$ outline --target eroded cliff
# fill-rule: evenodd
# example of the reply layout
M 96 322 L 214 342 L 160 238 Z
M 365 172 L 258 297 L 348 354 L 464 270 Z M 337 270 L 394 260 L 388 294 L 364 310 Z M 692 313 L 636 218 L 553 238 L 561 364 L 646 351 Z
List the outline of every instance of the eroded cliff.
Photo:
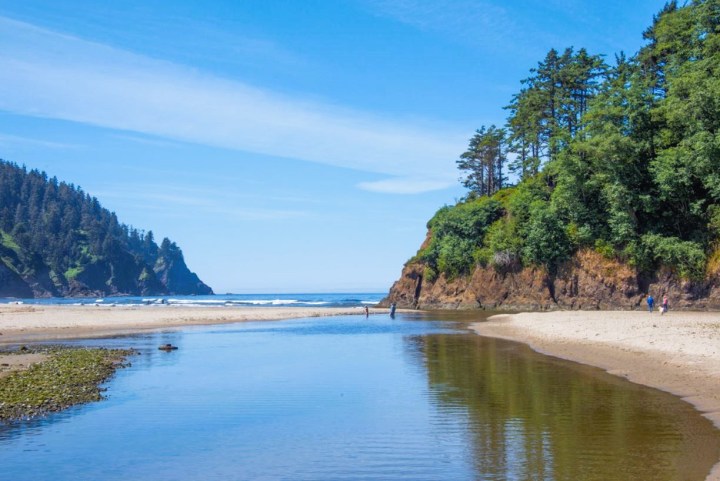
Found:
M 607 259 L 593 250 L 581 250 L 562 266 L 555 275 L 550 275 L 545 269 L 538 267 L 519 268 L 502 272 L 492 267 L 477 267 L 470 276 L 448 279 L 443 273 L 433 278 L 427 275 L 426 267 L 422 262 L 412 261 L 404 266 L 401 276 L 393 285 L 383 304 L 387 305 L 393 302 L 402 308 L 441 309 L 537 310 L 567 309 L 604 310 L 633 309 L 646 308 L 645 299 L 648 293 L 658 298 L 667 293 L 673 309 L 720 309 L 720 283 L 717 275 L 709 275 L 707 280 L 701 282 L 681 281 L 669 270 L 663 269 L 651 275 L 643 274 L 620 262 Z

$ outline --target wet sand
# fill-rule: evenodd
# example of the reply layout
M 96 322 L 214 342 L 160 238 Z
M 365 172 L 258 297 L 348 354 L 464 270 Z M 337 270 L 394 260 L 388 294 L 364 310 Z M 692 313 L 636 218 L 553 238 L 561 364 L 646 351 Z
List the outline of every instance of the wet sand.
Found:
M 669 312 L 663 315 L 656 311 L 651 314 L 646 311 L 556 311 L 552 312 L 514 314 L 491 316 L 488 321 L 474 324 L 473 329 L 480 335 L 522 342 L 545 354 L 602 368 L 612 374 L 624 377 L 633 382 L 657 388 L 677 395 L 693 405 L 720 428 L 720 312 Z M 720 462 L 713 469 L 707 480 L 720 481 Z
M 229 306 L 211 307 L 187 307 L 167 305 L 127 306 L 110 306 L 88 305 L 81 306 L 37 305 L 0 305 L 0 345 L 15 344 L 28 342 L 79 338 L 102 337 L 140 332 L 183 328 L 189 326 L 255 321 L 266 321 L 308 317 L 318 317 L 357 314 L 364 315 L 363 308 L 341 308 L 233 307 Z M 387 313 L 387 309 L 370 309 L 370 314 Z
M 9 375 L 14 372 L 27 369 L 32 365 L 44 361 L 47 357 L 46 355 L 37 353 L 27 354 L 6 354 L 0 353 L 0 379 Z

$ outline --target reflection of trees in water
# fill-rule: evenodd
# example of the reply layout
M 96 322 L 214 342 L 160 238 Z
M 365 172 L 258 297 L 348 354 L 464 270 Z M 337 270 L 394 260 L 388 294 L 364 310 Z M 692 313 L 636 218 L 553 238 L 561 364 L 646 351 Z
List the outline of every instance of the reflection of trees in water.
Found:
M 406 338 L 408 354 L 426 368 L 432 397 L 440 416 L 466 417 L 470 448 L 478 479 L 619 480 L 630 479 L 679 480 L 703 479 L 720 453 L 720 439 L 711 424 L 685 403 L 669 395 L 635 385 L 597 370 L 539 355 L 522 346 L 478 336 L 452 335 L 431 335 Z

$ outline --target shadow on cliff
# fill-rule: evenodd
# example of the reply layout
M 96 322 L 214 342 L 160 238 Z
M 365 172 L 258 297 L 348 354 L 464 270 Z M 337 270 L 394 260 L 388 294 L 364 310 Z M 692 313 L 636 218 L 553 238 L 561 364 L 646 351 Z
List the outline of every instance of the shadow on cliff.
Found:
M 432 279 L 425 275 L 426 267 L 422 262 L 410 262 L 404 267 L 400 278 L 393 285 L 381 305 L 394 303 L 403 308 L 428 309 L 478 309 L 515 311 L 568 309 L 589 310 L 645 309 L 644 300 L 649 293 L 657 298 L 667 294 L 673 309 L 720 309 L 720 284 L 716 275 L 702 282 L 681 280 L 670 270 L 664 268 L 656 272 L 642 273 L 616 260 L 607 259 L 593 250 L 581 250 L 552 274 L 542 267 L 524 267 L 517 265 L 502 269 L 478 266 L 469 276 L 448 279 L 443 273 Z

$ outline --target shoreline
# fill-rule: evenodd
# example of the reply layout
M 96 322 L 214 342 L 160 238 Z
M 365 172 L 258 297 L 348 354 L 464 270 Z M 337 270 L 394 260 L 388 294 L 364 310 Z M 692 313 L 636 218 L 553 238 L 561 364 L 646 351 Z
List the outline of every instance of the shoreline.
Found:
M 497 315 L 471 325 L 471 329 L 480 335 L 524 343 L 540 353 L 596 367 L 633 382 L 669 392 L 688 402 L 720 430 L 720 313 L 706 312 L 672 311 L 664 315 L 642 311 L 553 311 Z M 127 306 L 0 305 L 0 347 L 35 342 L 87 338 L 95 338 L 179 329 L 195 326 L 347 315 L 364 315 L 364 308 L 260 307 L 188 307 L 161 305 Z M 18 358 L 16 365 L 8 367 L 10 371 L 25 370 L 37 360 Z M 720 481 L 720 460 L 712 469 L 706 480 Z M 370 308 L 370 315 L 387 314 L 387 308 Z
M 109 362 L 104 358 L 118 351 L 72 349 L 52 351 L 31 349 L 3 350 L 15 345 L 30 344 L 36 342 L 129 335 L 141 333 L 174 330 L 195 326 L 244 322 L 285 320 L 296 318 L 347 315 L 364 315 L 364 308 L 262 307 L 241 307 L 215 306 L 211 307 L 158 305 L 141 306 L 55 305 L 36 305 L 10 304 L 0 306 L 0 381 L 5 383 L 0 406 L 0 422 L 32 418 L 49 412 L 62 410 L 75 404 L 97 401 L 102 397 L 99 390 L 99 384 L 124 364 L 118 361 Z M 34 398 L 26 389 L 38 389 L 27 384 L 41 385 L 41 398 Z M 79 374 L 70 375 L 72 382 L 61 382 L 69 376 L 62 374 L 77 368 L 76 364 L 82 365 Z M 57 356 L 74 356 L 75 361 L 57 364 Z M 96 375 L 80 385 L 75 381 L 88 373 Z M 385 313 L 383 309 L 369 309 L 372 314 Z M 42 386 L 48 378 L 54 379 L 50 386 Z M 35 374 L 47 371 L 53 371 L 52 376 Z M 30 401 L 17 402 L 18 397 Z
M 552 311 L 496 315 L 483 322 L 473 323 L 471 329 L 480 335 L 524 343 L 542 354 L 597 367 L 633 382 L 671 393 L 688 402 L 720 430 L 720 313 L 710 312 L 671 311 L 661 316 L 657 311 L 651 314 L 646 311 Z M 720 459 L 705 480 L 720 481 Z
M 55 305 L 11 305 L 0 305 L 0 346 L 15 344 L 68 339 L 95 338 L 181 328 L 195 326 L 244 322 L 285 320 L 298 318 L 364 314 L 363 308 L 355 307 L 342 308 L 282 307 L 232 307 L 228 306 L 192 307 L 161 305 L 137 306 L 101 306 L 93 305 L 77 306 Z M 386 309 L 370 308 L 370 314 L 387 313 Z

